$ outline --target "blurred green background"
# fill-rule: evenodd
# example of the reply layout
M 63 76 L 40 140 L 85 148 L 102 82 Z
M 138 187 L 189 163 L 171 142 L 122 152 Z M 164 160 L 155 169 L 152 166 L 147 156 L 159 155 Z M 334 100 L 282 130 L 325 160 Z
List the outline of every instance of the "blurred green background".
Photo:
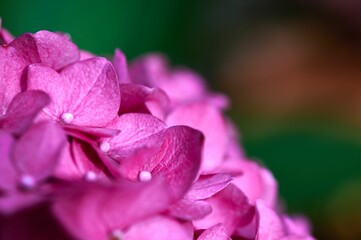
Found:
M 311 217 L 316 235 L 319 239 L 361 239 L 361 231 L 356 223 L 361 222 L 361 103 L 361 76 L 360 39 L 361 25 L 358 13 L 361 9 L 357 1 L 323 1 L 231 0 L 218 1 L 212 0 L 152 0 L 116 0 L 94 1 L 0 0 L 0 13 L 4 27 L 16 36 L 26 32 L 35 32 L 42 29 L 69 33 L 76 44 L 81 48 L 97 54 L 111 56 L 116 48 L 121 48 L 130 60 L 147 52 L 156 51 L 165 53 L 173 64 L 189 66 L 202 74 L 210 83 L 213 89 L 225 91 L 232 98 L 233 104 L 230 114 L 241 130 L 242 141 L 248 156 L 261 161 L 270 168 L 279 182 L 280 193 L 289 211 L 293 213 L 303 212 Z

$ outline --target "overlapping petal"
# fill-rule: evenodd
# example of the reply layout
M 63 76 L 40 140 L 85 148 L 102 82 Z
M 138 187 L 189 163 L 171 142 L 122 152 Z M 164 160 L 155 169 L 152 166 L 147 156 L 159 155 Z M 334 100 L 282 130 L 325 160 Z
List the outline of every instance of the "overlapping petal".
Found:
M 220 223 L 204 231 L 197 239 L 198 240 L 228 240 L 230 239 L 227 233 L 227 231 L 224 225 Z
M 227 230 L 227 233 L 230 237 L 238 227 L 243 226 L 247 224 L 252 220 L 254 212 L 252 205 L 248 201 L 247 197 L 236 187 L 234 185 L 230 184 L 223 190 L 207 200 L 207 202 L 211 205 L 213 210 L 211 214 L 200 220 L 194 221 L 194 226 L 198 229 L 207 229 L 219 223 L 223 224 Z
M 26 132 L 25 132 L 15 144 L 12 153 L 12 160 L 15 168 L 20 175 L 32 177 L 35 181 L 39 181 L 51 176 L 55 169 L 66 140 L 64 131 L 57 125 L 51 122 L 41 122 L 34 125 Z
M 33 90 L 22 92 L 16 95 L 8 107 L 4 116 L 0 118 L 0 128 L 8 131 L 16 135 L 20 135 L 21 134 L 28 129 L 37 115 L 45 106 L 49 104 L 51 100 L 47 94 L 41 91 Z
M 66 66 L 79 60 L 79 51 L 76 45 L 70 41 L 68 37 L 61 34 L 51 32 L 43 30 L 38 32 L 34 34 L 26 33 L 20 36 L 10 43 L 10 46 L 14 47 L 17 51 L 21 53 L 24 58 L 30 63 L 41 63 L 47 66 L 56 70 L 59 70 Z
M 28 61 L 24 59 L 24 57 L 14 48 L 10 46 L 0 46 L 0 115 L 4 115 L 6 112 L 8 106 L 16 94 L 18 94 L 21 90 L 21 79 L 23 72 L 24 68 L 28 65 Z
M 149 88 L 141 85 L 131 84 L 121 84 L 120 89 L 122 100 L 119 113 L 121 114 L 134 112 L 139 113 L 149 113 L 161 119 L 164 119 L 165 115 L 169 110 L 169 104 L 170 104 L 168 96 L 160 89 L 156 88 Z
M 204 148 L 202 165 L 201 169 L 206 172 L 213 170 L 220 164 L 225 154 L 227 143 L 227 130 L 225 121 L 219 110 L 213 106 L 204 102 L 200 103 L 196 103 L 183 106 L 180 107 L 171 112 L 167 118 L 166 123 L 171 126 L 176 125 L 186 125 L 192 127 L 201 131 L 205 136 L 205 143 Z
M 75 63 L 65 68 L 59 73 L 43 65 L 36 64 L 29 66 L 28 73 L 28 89 L 34 89 L 41 90 L 49 94 L 53 102 L 42 111 L 41 116 L 43 118 L 61 121 L 65 124 L 70 124 L 94 127 L 104 126 L 115 118 L 119 109 L 120 99 L 119 88 L 115 72 L 111 64 L 105 58 L 93 58 Z
M 107 240 L 117 231 L 123 232 L 125 228 L 134 223 L 156 214 L 165 209 L 170 200 L 167 188 L 161 179 L 154 179 L 154 181 L 147 183 L 133 183 L 124 181 L 114 185 L 88 184 L 79 186 L 81 189 L 67 198 L 61 199 L 54 204 L 54 211 L 56 215 L 70 233 L 80 239 L 102 239 Z

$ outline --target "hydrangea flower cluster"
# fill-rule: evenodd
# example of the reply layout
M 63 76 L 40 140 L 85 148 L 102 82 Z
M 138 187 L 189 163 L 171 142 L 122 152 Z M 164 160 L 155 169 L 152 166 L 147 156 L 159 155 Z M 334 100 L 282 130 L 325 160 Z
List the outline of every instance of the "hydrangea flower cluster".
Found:
M 128 66 L 125 55 L 118 49 L 111 61 L 80 50 L 65 34 L 42 31 L 32 34 L 28 32 L 14 39 L 6 30 L 0 29 L 0 239 L 21 239 L 140 240 L 185 240 L 190 239 L 207 240 L 250 239 L 311 240 L 307 220 L 300 218 L 286 216 L 278 206 L 276 181 L 268 170 L 256 162 L 247 159 L 238 143 L 237 131 L 232 123 L 223 113 L 228 106 L 227 97 L 208 90 L 202 78 L 187 68 L 170 69 L 164 57 L 155 54 L 142 57 Z

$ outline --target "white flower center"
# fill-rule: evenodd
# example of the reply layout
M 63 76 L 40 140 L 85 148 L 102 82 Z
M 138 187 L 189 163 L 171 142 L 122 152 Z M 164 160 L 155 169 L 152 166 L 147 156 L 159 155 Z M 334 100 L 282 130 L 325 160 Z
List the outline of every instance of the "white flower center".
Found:
M 124 235 L 122 231 L 120 230 L 113 230 L 110 235 L 110 240 L 121 240 L 123 239 L 123 235 Z
M 99 147 L 101 151 L 105 153 L 109 151 L 110 150 L 110 146 L 109 142 L 105 141 L 101 141 L 103 142 L 100 142 Z
M 21 187 L 22 188 L 26 190 L 29 190 L 34 188 L 36 184 L 36 183 L 35 179 L 32 176 L 28 175 L 24 175 L 20 178 L 19 182 Z
M 69 124 L 73 121 L 74 117 L 72 113 L 64 113 L 60 116 L 60 120 L 65 124 Z
M 148 171 L 143 171 L 145 170 L 141 171 L 140 171 L 138 175 L 138 180 L 142 182 L 147 182 L 151 180 L 152 178 L 152 174 Z
M 87 171 L 84 176 L 85 180 L 90 181 L 96 181 L 98 177 L 96 173 L 93 171 Z

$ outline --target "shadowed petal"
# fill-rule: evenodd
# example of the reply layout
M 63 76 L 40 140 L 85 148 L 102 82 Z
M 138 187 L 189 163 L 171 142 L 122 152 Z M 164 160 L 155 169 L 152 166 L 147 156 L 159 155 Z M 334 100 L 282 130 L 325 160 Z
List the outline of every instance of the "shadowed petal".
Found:
M 89 184 L 82 186 L 75 195 L 61 199 L 55 203 L 54 208 L 55 214 L 67 230 L 79 239 L 109 239 L 112 231 L 121 230 L 136 222 L 144 219 L 164 210 L 167 206 L 169 202 L 169 195 L 167 189 L 162 180 L 158 179 L 154 179 L 154 181 L 147 183 L 133 183 L 124 181 L 120 181 L 117 185 L 110 186 L 95 184 Z
M 208 229 L 216 224 L 221 223 L 226 227 L 228 236 L 233 234 L 233 233 L 239 226 L 248 224 L 252 220 L 254 213 L 252 206 L 248 202 L 246 196 L 236 187 L 232 183 L 225 188 L 221 191 L 212 197 L 206 200 L 211 205 L 213 210 L 211 214 L 200 220 L 197 220 L 193 222 L 196 229 Z
M 141 85 L 131 84 L 121 84 L 120 88 L 122 99 L 120 107 L 120 114 L 132 112 L 145 113 L 150 113 L 154 116 L 159 117 L 157 118 L 163 119 L 165 115 L 168 111 L 170 102 L 168 96 L 161 89 L 155 88 L 149 88 Z
M 218 224 L 206 230 L 199 236 L 197 240 L 230 240 L 229 235 L 228 237 L 227 231 L 224 225 L 222 224 Z
M 32 126 L 28 131 L 24 133 L 14 146 L 12 154 L 13 162 L 15 167 L 19 172 L 20 174 L 29 175 L 37 181 L 41 180 L 51 175 L 55 169 L 59 159 L 59 155 L 63 149 L 66 139 L 63 131 L 57 124 L 50 122 L 41 122 Z
M 37 114 L 51 101 L 48 95 L 42 91 L 32 90 L 22 92 L 16 95 L 13 100 L 10 104 L 8 108 L 4 117 L 0 121 L 0 127 L 16 135 L 22 134 L 30 125 L 33 121 Z
M 14 141 L 10 134 L 0 131 L 0 190 L 9 191 L 13 189 L 15 189 L 17 180 L 17 174 L 14 169 L 10 160 L 10 149 Z
M 39 194 L 35 194 L 28 192 L 22 192 L 19 191 L 15 192 L 9 193 L 4 196 L 0 197 L 0 211 L 2 215 L 10 215 L 22 209 L 24 209 L 28 207 L 31 207 L 44 200 L 44 198 Z
M 1 235 L 1 239 L 14 240 L 50 240 L 68 240 L 73 239 L 64 230 L 54 218 L 51 213 L 47 204 L 38 203 L 30 207 L 22 209 L 7 217 L 3 224 L 1 224 L 0 229 Z
M 99 138 L 109 137 L 113 137 L 120 133 L 120 130 L 112 128 L 98 127 L 90 127 L 71 125 L 67 125 L 63 128 L 68 132 L 73 131 L 78 133 L 81 134 L 85 134 L 86 137 Z

